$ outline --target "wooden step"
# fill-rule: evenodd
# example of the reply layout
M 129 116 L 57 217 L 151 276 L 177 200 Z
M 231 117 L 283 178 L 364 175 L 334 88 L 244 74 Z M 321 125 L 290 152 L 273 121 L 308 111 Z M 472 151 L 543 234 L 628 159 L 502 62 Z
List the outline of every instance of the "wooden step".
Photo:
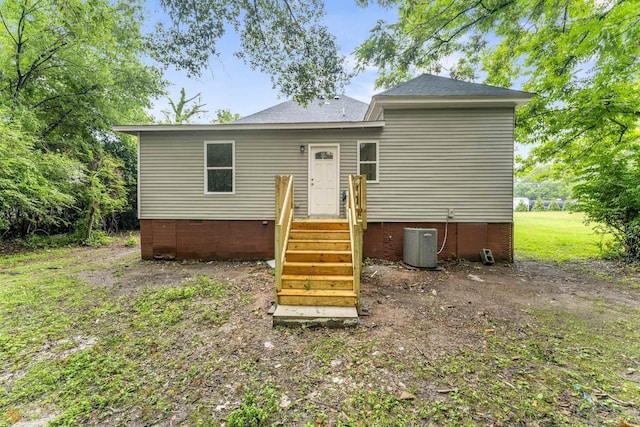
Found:
M 323 250 L 296 250 L 290 249 L 286 251 L 285 257 L 286 261 L 297 262 L 351 262 L 351 251 Z
M 350 240 L 350 234 L 348 230 L 290 230 L 289 240 Z
M 277 293 L 279 305 L 321 306 L 330 306 L 351 307 L 356 305 L 356 294 L 351 290 L 322 290 L 288 289 L 283 289 Z
M 350 251 L 350 240 L 292 240 L 290 239 L 288 243 L 288 249 L 293 250 L 322 250 L 345 251 Z
M 283 265 L 283 275 L 303 275 L 307 276 L 324 275 L 343 275 L 345 276 L 353 274 L 353 266 L 351 262 L 294 262 L 286 261 Z
M 282 275 L 282 289 L 297 289 L 318 290 L 323 289 L 328 290 L 339 289 L 346 290 L 353 289 L 353 276 L 325 276 L 291 275 Z
M 273 315 L 273 326 L 280 326 L 315 327 L 319 326 L 330 327 L 353 327 L 358 325 L 358 315 L 355 307 L 317 306 L 304 306 L 278 305 Z
M 319 220 L 294 220 L 292 223 L 292 230 L 349 230 L 349 226 L 347 220 L 327 220 L 323 221 Z

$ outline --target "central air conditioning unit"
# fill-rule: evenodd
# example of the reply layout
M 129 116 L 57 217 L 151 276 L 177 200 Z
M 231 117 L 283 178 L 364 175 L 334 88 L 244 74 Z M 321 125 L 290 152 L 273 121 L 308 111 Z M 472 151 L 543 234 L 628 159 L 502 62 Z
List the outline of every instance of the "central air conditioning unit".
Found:
M 429 228 L 404 228 L 403 239 L 403 261 L 407 264 L 411 266 L 423 268 L 437 268 L 437 230 Z

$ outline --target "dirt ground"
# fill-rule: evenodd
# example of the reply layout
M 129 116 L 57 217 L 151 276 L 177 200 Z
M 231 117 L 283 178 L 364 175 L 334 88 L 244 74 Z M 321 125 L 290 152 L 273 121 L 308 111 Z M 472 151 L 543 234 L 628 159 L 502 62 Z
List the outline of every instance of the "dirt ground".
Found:
M 274 277 L 264 261 L 143 261 L 136 257 L 140 248 L 112 247 L 86 250 L 83 257 L 94 262 L 98 260 L 106 266 L 81 272 L 78 276 L 93 285 L 110 289 L 116 295 L 134 295 L 146 287 L 177 286 L 200 273 L 216 281 L 233 284 L 250 297 L 247 304 L 235 307 L 227 322 L 214 331 L 194 330 L 185 333 L 183 346 L 178 345 L 173 351 L 191 365 L 206 364 L 213 360 L 217 367 L 203 379 L 183 386 L 180 391 L 183 401 L 169 414 L 158 415 L 156 419 L 136 408 L 114 414 L 100 422 L 115 425 L 192 425 L 194 411 L 204 411 L 224 417 L 239 406 L 248 383 L 256 380 L 274 382 L 284 397 L 277 404 L 291 413 L 282 425 L 335 425 L 332 420 L 345 416 L 344 402 L 357 390 L 382 388 L 391 395 L 400 396 L 408 392 L 417 401 L 443 399 L 443 385 L 431 383 L 401 366 L 415 366 L 415 360 L 430 362 L 460 351 L 481 351 L 487 347 L 487 333 L 524 334 L 533 322 L 530 310 L 557 307 L 578 314 L 592 313 L 602 319 L 615 318 L 627 309 L 640 307 L 640 274 L 611 262 L 595 261 L 558 264 L 528 261 L 501 263 L 490 266 L 463 261 L 442 261 L 437 271 L 418 270 L 400 263 L 367 260 L 362 279 L 362 301 L 367 313 L 357 328 L 348 330 L 273 328 L 268 310 L 274 299 Z M 633 381 L 640 382 L 640 356 L 630 359 L 638 366 L 625 374 Z M 482 425 L 502 425 L 490 415 L 478 414 L 475 418 Z M 320 423 L 312 411 L 328 414 Z M 581 422 L 591 425 L 598 424 L 588 417 Z M 336 352 L 327 351 L 327 341 L 334 347 Z M 637 417 L 637 409 L 627 412 Z M 201 342 L 202 346 L 194 347 L 192 342 Z M 458 384 L 450 384 L 446 387 L 458 388 Z M 321 356 L 312 352 L 320 348 Z
M 383 335 L 399 330 L 410 337 L 425 335 L 424 322 L 428 319 L 434 327 L 428 331 L 428 348 L 446 351 L 461 345 L 473 345 L 474 337 L 467 336 L 465 324 L 482 322 L 483 318 L 497 319 L 507 323 L 522 322 L 528 308 L 546 308 L 550 306 L 560 306 L 569 311 L 582 313 L 590 311 L 596 303 L 613 307 L 640 307 L 640 273 L 621 264 L 607 261 L 586 261 L 560 264 L 526 260 L 489 266 L 467 261 L 440 261 L 438 270 L 417 269 L 400 262 L 368 260 L 363 270 L 361 289 L 365 315 L 361 317 L 361 326 L 374 334 Z M 112 288 L 117 294 L 133 294 L 146 287 L 176 286 L 198 274 L 204 274 L 215 281 L 238 285 L 252 296 L 252 317 L 239 316 L 232 320 L 239 329 L 251 329 L 256 335 L 267 336 L 272 329 L 268 310 L 274 299 L 274 280 L 272 272 L 264 261 L 148 261 L 136 259 L 130 263 L 113 269 L 96 269 L 81 273 L 80 278 L 96 285 Z M 139 248 L 113 247 L 89 250 L 90 258 L 99 258 L 105 263 L 138 253 Z M 621 279 L 632 286 L 620 284 Z

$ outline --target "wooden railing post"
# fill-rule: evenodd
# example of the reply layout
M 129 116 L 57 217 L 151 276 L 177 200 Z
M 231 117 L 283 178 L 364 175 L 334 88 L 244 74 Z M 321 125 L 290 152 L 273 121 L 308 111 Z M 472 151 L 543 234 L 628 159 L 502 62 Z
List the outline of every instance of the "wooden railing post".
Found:
M 275 220 L 277 223 L 281 215 L 283 200 L 285 195 L 287 184 L 285 181 L 287 176 L 276 175 L 275 180 Z
M 366 229 L 366 177 L 363 175 L 353 175 L 349 177 L 349 192 L 348 209 L 347 213 L 350 232 L 351 244 L 351 250 L 353 270 L 353 280 L 354 292 L 356 295 L 356 307 L 359 313 L 361 309 L 360 294 L 360 280 L 362 268 L 363 230 Z
M 359 199 L 360 211 L 361 221 L 363 230 L 367 230 L 367 202 L 366 175 L 361 175 L 360 178 L 361 183 L 360 184 L 360 201 Z
M 274 251 L 275 259 L 275 278 L 276 304 L 278 304 L 278 293 L 281 289 L 282 285 L 282 275 L 285 251 L 293 217 L 293 177 L 289 175 L 287 176 L 276 176 L 275 181 L 275 214 L 274 239 L 275 247 Z

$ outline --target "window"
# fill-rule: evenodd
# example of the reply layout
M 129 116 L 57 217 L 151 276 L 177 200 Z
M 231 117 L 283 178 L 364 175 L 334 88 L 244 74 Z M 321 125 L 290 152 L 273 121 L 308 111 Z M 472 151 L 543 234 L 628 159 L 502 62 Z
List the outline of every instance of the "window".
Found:
M 323 151 L 321 152 L 317 152 L 315 155 L 315 159 L 318 160 L 333 160 L 333 152 L 327 151 Z
M 205 193 L 211 193 L 218 194 L 223 193 L 230 194 L 234 194 L 234 171 L 235 145 L 233 141 L 217 141 L 215 142 L 205 142 Z
M 378 141 L 358 141 L 358 174 L 362 174 L 366 175 L 367 181 L 376 183 L 379 182 L 379 164 Z

